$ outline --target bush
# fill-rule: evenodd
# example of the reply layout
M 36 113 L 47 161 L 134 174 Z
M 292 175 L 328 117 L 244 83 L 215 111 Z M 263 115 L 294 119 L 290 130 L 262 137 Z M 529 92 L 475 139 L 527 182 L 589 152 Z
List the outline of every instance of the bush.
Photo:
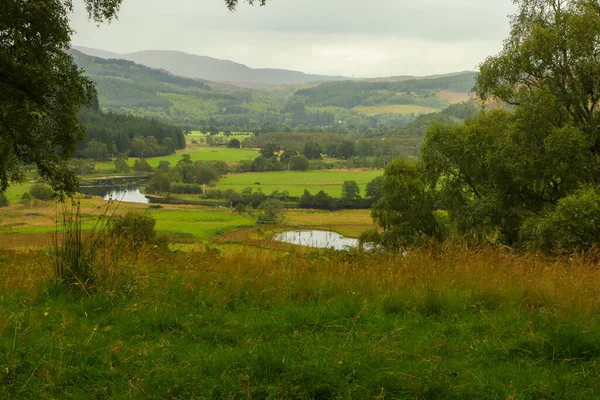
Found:
M 127 159 L 122 158 L 118 158 L 115 162 L 115 170 L 120 173 L 126 173 L 130 172 L 131 169 L 129 165 L 126 160 Z
M 0 193 L 0 207 L 8 207 L 9 205 L 9 201 L 5 194 L 4 193 Z
M 122 239 L 133 248 L 138 248 L 148 244 L 155 244 L 156 242 L 155 220 L 150 216 L 137 213 L 131 211 L 126 214 L 114 217 L 110 223 L 110 232 L 114 237 Z
M 548 251 L 555 249 L 559 249 L 570 252 L 576 250 L 587 250 L 594 246 L 600 245 L 600 194 L 594 187 L 587 187 L 579 190 L 570 195 L 559 200 L 555 209 L 540 217 L 534 217 L 527 220 L 520 231 L 520 236 L 526 247 Z
M 289 166 L 290 170 L 299 171 L 305 171 L 309 169 L 310 164 L 309 160 L 306 156 L 302 155 L 295 155 L 289 158 Z
M 232 139 L 228 142 L 228 147 L 231 148 L 241 148 L 241 144 L 239 139 L 234 139 L 236 138 Z
M 276 224 L 280 222 L 282 214 L 282 207 L 281 203 L 277 200 L 273 199 L 267 199 L 260 205 L 259 210 L 260 211 L 258 219 L 258 224 Z
M 139 160 L 135 160 L 133 168 L 135 172 L 151 172 L 152 168 L 145 159 L 137 159 Z
M 20 203 L 26 206 L 28 206 L 30 205 L 32 200 L 32 196 L 27 192 L 26 192 L 22 194 L 20 198 Z
M 46 201 L 50 200 L 54 197 L 55 193 L 53 189 L 48 186 L 41 183 L 37 183 L 31 187 L 29 192 L 32 197 L 39 200 Z

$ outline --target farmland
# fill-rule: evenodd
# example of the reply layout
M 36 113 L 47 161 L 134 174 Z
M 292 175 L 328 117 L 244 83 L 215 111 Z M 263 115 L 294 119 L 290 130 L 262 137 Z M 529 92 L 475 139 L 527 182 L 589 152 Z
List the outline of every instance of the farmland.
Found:
M 192 161 L 216 161 L 237 162 L 254 158 L 258 156 L 258 151 L 253 149 L 237 149 L 222 147 L 194 146 L 190 146 L 184 150 L 179 151 L 175 154 L 169 156 L 148 158 L 146 160 L 151 167 L 156 168 L 161 161 L 168 161 L 173 167 L 181 159 L 182 154 L 190 154 Z M 114 163 L 105 162 L 96 164 L 97 168 L 102 171 L 109 171 L 114 170 Z M 129 158 L 127 163 L 132 167 L 136 158 Z
M 361 188 L 362 194 L 367 183 L 373 179 L 383 174 L 383 170 L 353 170 L 349 171 L 345 170 L 319 170 L 315 171 L 284 171 L 256 173 L 233 174 L 219 180 L 216 185 L 218 189 L 224 190 L 233 189 L 239 191 L 251 186 L 255 189 L 261 188 L 264 193 L 269 194 L 277 189 L 279 192 L 288 191 L 291 196 L 301 196 L 305 189 L 314 194 L 322 190 L 334 197 L 339 197 L 341 193 L 341 188 L 344 181 L 356 181 Z

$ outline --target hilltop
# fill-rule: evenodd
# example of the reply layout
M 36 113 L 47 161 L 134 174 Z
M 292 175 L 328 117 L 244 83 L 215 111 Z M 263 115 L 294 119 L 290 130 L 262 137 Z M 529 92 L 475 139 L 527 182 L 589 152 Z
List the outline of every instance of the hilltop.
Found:
M 123 54 L 119 54 L 102 50 L 84 47 L 74 46 L 76 50 L 88 55 L 97 57 L 129 60 L 153 68 L 167 70 L 174 74 L 190 78 L 194 78 L 218 82 L 230 83 L 255 87 L 262 87 L 270 85 L 292 85 L 323 81 L 332 81 L 350 79 L 346 77 L 307 74 L 302 72 L 282 69 L 254 69 L 242 64 L 227 60 L 216 59 L 212 57 L 190 54 L 178 51 L 150 50 Z

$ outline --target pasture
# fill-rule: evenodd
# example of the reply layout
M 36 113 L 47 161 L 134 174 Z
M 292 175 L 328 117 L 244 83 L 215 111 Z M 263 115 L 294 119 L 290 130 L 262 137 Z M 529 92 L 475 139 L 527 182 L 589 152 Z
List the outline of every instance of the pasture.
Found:
M 402 104 L 392 105 L 368 106 L 360 106 L 353 108 L 358 112 L 365 115 L 393 114 L 425 114 L 437 112 L 440 110 L 434 108 L 423 106 L 410 104 L 406 105 Z
M 185 149 L 179 151 L 175 154 L 167 156 L 148 158 L 146 160 L 152 168 L 156 168 L 161 161 L 167 161 L 174 167 L 183 154 L 190 154 L 192 161 L 224 161 L 232 163 L 256 158 L 259 154 L 258 150 L 250 149 L 237 149 L 222 147 L 213 147 L 192 145 Z M 114 171 L 114 162 L 105 162 L 96 164 L 96 168 L 101 171 Z M 128 158 L 128 164 L 133 167 L 136 158 Z
M 233 189 L 239 191 L 251 186 L 255 190 L 262 189 L 263 193 L 269 194 L 276 190 L 281 192 L 288 191 L 291 196 L 301 196 L 305 189 L 310 191 L 313 195 L 322 190 L 334 197 L 340 198 L 341 192 L 341 188 L 344 181 L 356 181 L 361 189 L 361 195 L 364 194 L 366 184 L 377 177 L 383 175 L 383 170 L 317 170 L 315 171 L 283 171 L 255 173 L 232 174 L 222 178 L 217 182 L 216 187 L 221 190 Z

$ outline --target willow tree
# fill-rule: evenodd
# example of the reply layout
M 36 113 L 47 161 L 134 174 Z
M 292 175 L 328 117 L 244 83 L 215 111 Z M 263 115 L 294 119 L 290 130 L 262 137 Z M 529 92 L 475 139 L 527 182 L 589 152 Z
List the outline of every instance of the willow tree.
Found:
M 65 51 L 70 47 L 70 40 L 73 32 L 69 25 L 68 15 L 73 9 L 72 0 L 3 0 L 0 9 L 0 194 L 12 183 L 22 180 L 26 169 L 36 168 L 44 180 L 48 182 L 57 190 L 69 194 L 77 189 L 77 177 L 67 166 L 67 162 L 76 148 L 77 142 L 83 138 L 84 130 L 78 116 L 79 110 L 94 99 L 95 91 L 92 82 L 78 69 L 73 60 Z M 114 20 L 117 16 L 122 0 L 84 0 L 89 19 L 97 23 Z M 232 10 L 237 6 L 239 0 L 225 0 L 225 5 Z M 265 0 L 247 0 L 251 4 L 257 3 L 264 6 Z

